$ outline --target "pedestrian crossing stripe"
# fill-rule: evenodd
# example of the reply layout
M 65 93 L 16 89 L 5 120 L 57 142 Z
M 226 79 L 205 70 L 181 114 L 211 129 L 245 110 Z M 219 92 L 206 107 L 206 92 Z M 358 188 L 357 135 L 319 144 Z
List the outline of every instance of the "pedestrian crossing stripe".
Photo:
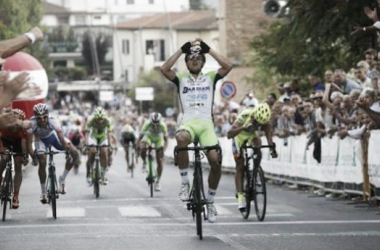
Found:
M 118 209 L 121 215 L 125 217 L 161 217 L 161 215 L 155 208 L 147 206 L 127 206 L 125 207 L 118 207 Z

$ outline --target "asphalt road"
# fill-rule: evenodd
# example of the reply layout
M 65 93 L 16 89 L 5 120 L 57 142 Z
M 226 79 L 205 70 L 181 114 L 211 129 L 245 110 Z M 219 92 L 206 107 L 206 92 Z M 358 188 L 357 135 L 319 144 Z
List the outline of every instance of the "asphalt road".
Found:
M 233 175 L 224 173 L 215 200 L 219 216 L 216 223 L 203 222 L 204 239 L 200 241 L 196 235 L 195 224 L 184 203 L 179 200 L 180 177 L 177 169 L 167 160 L 162 179 L 162 191 L 154 193 L 154 198 L 150 198 L 147 184 L 139 163 L 134 179 L 126 171 L 122 152 L 119 151 L 108 174 L 109 184 L 101 187 L 99 199 L 95 198 L 91 187 L 86 184 L 83 166 L 77 175 L 71 172 L 67 178 L 67 194 L 58 198 L 58 220 L 52 219 L 50 206 L 39 203 L 40 189 L 37 174 L 37 168 L 30 166 L 26 168 L 20 196 L 20 209 L 8 211 L 6 222 L 0 221 L 0 250 L 21 249 L 52 249 L 56 250 L 87 249 L 163 249 L 167 250 L 174 249 L 282 249 L 380 249 L 380 208 L 350 205 L 348 200 L 328 200 L 324 198 L 311 198 L 308 193 L 268 184 L 268 199 L 267 215 L 264 222 L 258 222 L 254 214 L 248 220 L 244 220 L 237 209 Z M 62 173 L 63 157 L 56 156 L 57 173 Z M 205 170 L 205 181 L 209 172 Z

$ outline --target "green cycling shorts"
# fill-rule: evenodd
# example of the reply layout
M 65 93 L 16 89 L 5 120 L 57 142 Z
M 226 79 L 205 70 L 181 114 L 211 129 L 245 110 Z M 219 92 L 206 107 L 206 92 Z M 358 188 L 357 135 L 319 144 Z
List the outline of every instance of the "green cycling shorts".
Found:
M 177 131 L 184 130 L 188 131 L 191 137 L 191 141 L 193 141 L 196 136 L 199 140 L 200 145 L 204 147 L 207 146 L 213 146 L 217 144 L 218 144 L 218 139 L 216 134 L 215 131 L 213 122 L 201 120 L 202 119 L 198 119 L 194 118 L 196 119 L 185 120 L 187 121 L 182 122 L 180 126 Z

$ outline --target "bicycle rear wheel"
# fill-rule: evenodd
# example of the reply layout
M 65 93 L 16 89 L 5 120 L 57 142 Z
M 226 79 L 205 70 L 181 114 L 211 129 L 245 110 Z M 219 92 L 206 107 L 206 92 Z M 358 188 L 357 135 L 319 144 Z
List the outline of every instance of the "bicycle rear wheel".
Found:
M 244 219 L 248 219 L 250 214 L 251 204 L 252 198 L 253 200 L 252 187 L 252 174 L 251 176 L 252 172 L 248 169 L 250 168 L 246 168 L 244 172 L 243 183 L 243 191 L 245 195 L 245 199 L 246 205 L 245 209 L 240 210 L 241 213 Z
M 10 171 L 6 171 L 5 176 L 3 181 L 2 190 L 2 195 L 1 195 L 3 210 L 2 221 L 5 221 L 6 217 L 7 204 L 11 202 L 11 198 L 10 200 L 12 190 L 11 179 L 12 178 L 11 173 L 8 172 Z
M 96 159 L 94 173 L 93 179 L 94 177 L 94 186 L 93 184 L 94 189 L 94 193 L 96 198 L 100 197 L 99 196 L 100 190 L 100 185 L 99 181 L 100 181 L 99 161 L 97 160 Z
M 193 183 L 194 191 L 193 201 L 194 203 L 193 209 L 195 210 L 196 218 L 196 226 L 197 234 L 202 241 L 203 236 L 202 233 L 202 215 L 203 207 L 201 191 L 202 185 L 202 180 L 199 171 L 195 171 Z
M 56 180 L 55 176 L 51 176 L 50 179 L 50 192 L 49 194 L 51 203 L 52 211 L 53 218 L 56 219 L 57 217 L 57 206 L 56 201 L 57 195 L 56 184 Z
M 253 175 L 254 195 L 255 207 L 256 215 L 259 221 L 263 221 L 265 217 L 266 213 L 266 202 L 267 204 L 266 189 L 265 178 L 264 173 L 261 167 L 259 166 L 254 169 Z

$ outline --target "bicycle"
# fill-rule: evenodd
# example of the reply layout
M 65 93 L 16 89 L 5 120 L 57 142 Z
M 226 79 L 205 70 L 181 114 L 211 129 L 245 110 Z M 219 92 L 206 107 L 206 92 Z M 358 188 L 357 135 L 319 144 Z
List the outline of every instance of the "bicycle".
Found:
M 126 144 L 126 148 L 128 148 L 128 156 L 129 162 L 128 160 L 127 165 L 129 169 L 131 174 L 131 178 L 135 177 L 134 176 L 135 161 L 134 156 L 135 158 L 135 148 L 133 144 L 129 143 L 128 144 L 127 146 Z
M 62 153 L 66 154 L 66 158 L 68 155 L 68 151 L 53 151 L 49 145 L 47 152 L 42 153 L 43 155 L 47 155 L 49 157 L 48 164 L 48 177 L 46 182 L 47 186 L 46 185 L 47 194 L 48 204 L 51 205 L 53 218 L 57 220 L 57 201 L 56 201 L 59 197 L 59 191 L 57 179 L 56 175 L 56 171 L 55 164 L 53 159 L 53 155 Z
M 243 144 L 241 151 L 245 156 L 244 175 L 244 183 L 243 185 L 246 203 L 246 208 L 241 210 L 242 217 L 248 220 L 250 213 L 251 205 L 251 201 L 254 201 L 256 215 L 259 221 L 263 221 L 265 217 L 266 213 L 267 197 L 266 193 L 266 189 L 265 176 L 261 166 L 255 165 L 255 160 L 253 168 L 250 168 L 250 159 L 254 160 L 256 156 L 256 150 L 260 150 L 263 148 L 274 148 L 274 145 L 254 146 Z M 254 151 L 249 153 L 247 149 L 251 149 Z
M 176 146 L 174 149 L 174 163 L 177 167 L 178 163 L 178 151 L 194 151 L 194 164 L 193 181 L 192 186 L 190 192 L 189 199 L 187 203 L 187 210 L 192 212 L 193 220 L 195 216 L 196 226 L 196 231 L 201 241 L 203 237 L 202 230 L 202 212 L 203 214 L 203 220 L 207 219 L 205 212 L 205 207 L 208 203 L 205 197 L 203 183 L 203 177 L 201 163 L 201 159 L 205 156 L 200 152 L 203 151 L 212 150 L 216 149 L 218 153 L 219 157 L 219 164 L 222 160 L 221 149 L 219 145 L 209 146 L 204 147 L 198 146 L 199 142 L 197 138 L 193 141 L 194 147 L 188 147 L 180 148 Z
M 148 183 L 150 191 L 150 197 L 153 197 L 153 192 L 155 180 L 155 165 L 153 153 L 151 152 L 157 148 L 150 146 L 146 148 L 148 150 L 147 154 L 148 166 L 148 173 L 146 179 L 146 180 Z
M 99 198 L 100 192 L 100 185 L 105 183 L 105 177 L 104 179 L 105 171 L 100 165 L 100 149 L 103 147 L 110 147 L 107 145 L 92 145 L 90 146 L 85 146 L 88 147 L 95 147 L 96 149 L 95 157 L 95 161 L 92 167 L 90 170 L 89 176 L 91 177 L 91 182 L 93 186 L 93 188 L 94 194 L 96 198 Z
M 13 152 L 13 148 L 11 146 L 10 150 L 2 151 L 0 151 L 0 154 L 8 156 L 8 158 L 6 162 L 5 172 L 3 180 L 1 184 L 1 192 L 0 194 L 1 204 L 3 207 L 2 221 L 4 222 L 6 218 L 7 203 L 9 202 L 9 209 L 12 209 L 12 205 L 13 183 L 12 173 L 13 171 L 13 165 L 12 156 L 24 156 L 27 154 L 23 153 L 17 153 Z

